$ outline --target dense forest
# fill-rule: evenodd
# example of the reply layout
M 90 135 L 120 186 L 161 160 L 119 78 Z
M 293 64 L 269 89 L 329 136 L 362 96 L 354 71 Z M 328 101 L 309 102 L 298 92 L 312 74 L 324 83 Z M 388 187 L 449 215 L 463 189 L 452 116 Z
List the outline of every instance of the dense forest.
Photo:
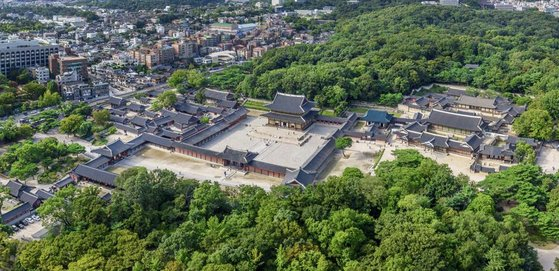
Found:
M 549 15 L 537 12 L 504 12 L 466 8 L 412 5 L 385 8 L 347 20 L 340 20 L 331 41 L 318 45 L 300 45 L 272 50 L 242 69 L 246 75 L 242 77 L 237 76 L 226 84 L 249 96 L 271 99 L 276 91 L 305 94 L 326 106 L 334 107 L 351 100 L 374 100 L 384 93 L 407 93 L 412 89 L 435 81 L 465 84 L 480 88 L 486 88 L 505 93 L 527 93 L 536 94 L 559 88 L 559 20 Z M 465 64 L 477 64 L 480 68 L 468 69 Z M 222 85 L 222 80 L 211 80 L 211 84 Z
M 365 176 L 357 169 L 348 167 L 341 176 L 335 176 L 305 190 L 283 186 L 273 188 L 271 192 L 249 186 L 226 188 L 214 183 L 180 179 L 174 173 L 164 170 L 148 171 L 144 168 L 132 168 L 122 173 L 117 180 L 118 188 L 109 204 L 99 198 L 97 189 L 89 187 L 81 191 L 72 187 L 61 190 L 38 209 L 44 221 L 60 234 L 29 243 L 17 243 L 0 234 L 0 261 L 4 270 L 184 270 L 472 270 L 541 270 L 534 251 L 528 243 L 530 239 L 559 240 L 559 190 L 556 176 L 543 174 L 537 165 L 520 165 L 490 176 L 478 186 L 471 185 L 465 176 L 453 176 L 449 168 L 410 150 L 398 150 L 394 161 L 380 162 L 375 176 Z

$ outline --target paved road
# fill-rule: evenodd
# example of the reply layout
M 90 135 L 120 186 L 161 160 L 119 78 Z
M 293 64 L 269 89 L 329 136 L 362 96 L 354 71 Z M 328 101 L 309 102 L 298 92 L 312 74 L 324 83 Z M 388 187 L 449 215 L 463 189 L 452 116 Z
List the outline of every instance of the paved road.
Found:
M 535 248 L 538 254 L 538 259 L 539 261 L 542 265 L 545 271 L 549 271 L 550 269 L 554 268 L 554 262 L 556 258 L 559 258 L 559 245 L 554 248 L 549 250 L 537 248 Z

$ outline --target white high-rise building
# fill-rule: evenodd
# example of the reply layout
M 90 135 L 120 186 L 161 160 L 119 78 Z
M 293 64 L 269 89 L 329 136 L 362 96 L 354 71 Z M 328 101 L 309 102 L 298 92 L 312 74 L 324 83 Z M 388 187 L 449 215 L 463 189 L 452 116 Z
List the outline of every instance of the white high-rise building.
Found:
M 440 0 L 439 3 L 440 5 L 447 6 L 459 6 L 459 0 Z
M 49 69 L 46 67 L 31 67 L 30 70 L 33 76 L 39 83 L 44 84 L 48 82 L 49 78 Z
M 272 0 L 271 4 L 273 5 L 271 6 L 282 6 L 284 4 L 284 0 Z
M 47 44 L 42 44 L 36 40 L 0 40 L 0 73 L 7 75 L 12 69 L 19 69 L 28 68 L 36 66 L 48 66 L 48 58 L 50 54 L 58 53 L 59 49 L 59 45 Z

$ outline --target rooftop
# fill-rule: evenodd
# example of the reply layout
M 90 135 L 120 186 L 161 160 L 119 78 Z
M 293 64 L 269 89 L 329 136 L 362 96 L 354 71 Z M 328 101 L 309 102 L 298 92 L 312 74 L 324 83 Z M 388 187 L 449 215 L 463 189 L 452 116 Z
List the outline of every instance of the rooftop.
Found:
M 307 100 L 304 95 L 299 95 L 287 94 L 278 92 L 275 97 L 272 103 L 265 105 L 271 110 L 277 112 L 291 114 L 295 114 L 300 115 L 310 111 L 315 105 L 315 103 Z
M 446 127 L 474 132 L 481 132 L 483 131 L 482 127 L 484 123 L 482 117 L 463 114 L 441 110 L 433 109 L 430 114 L 427 120 L 428 123 L 432 124 Z

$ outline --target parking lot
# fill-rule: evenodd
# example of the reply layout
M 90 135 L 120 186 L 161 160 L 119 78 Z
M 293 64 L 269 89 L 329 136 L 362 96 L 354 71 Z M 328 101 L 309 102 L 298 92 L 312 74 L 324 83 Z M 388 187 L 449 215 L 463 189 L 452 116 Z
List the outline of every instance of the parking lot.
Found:
M 18 223 L 20 225 L 25 226 L 24 227 L 13 234 L 12 238 L 19 240 L 35 240 L 40 239 L 41 236 L 45 230 L 45 227 L 43 226 L 41 221 L 35 221 L 27 225 L 23 225 L 23 223 L 22 222 Z

